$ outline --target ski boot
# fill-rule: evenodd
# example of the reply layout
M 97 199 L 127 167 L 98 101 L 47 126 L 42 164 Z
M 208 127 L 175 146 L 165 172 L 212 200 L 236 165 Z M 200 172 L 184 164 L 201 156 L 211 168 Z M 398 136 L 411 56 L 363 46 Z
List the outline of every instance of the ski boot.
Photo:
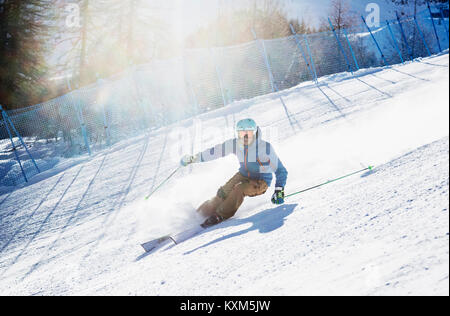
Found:
M 207 228 L 220 223 L 226 219 L 220 215 L 219 215 L 215 213 L 206 219 L 203 224 L 200 225 L 204 228 Z

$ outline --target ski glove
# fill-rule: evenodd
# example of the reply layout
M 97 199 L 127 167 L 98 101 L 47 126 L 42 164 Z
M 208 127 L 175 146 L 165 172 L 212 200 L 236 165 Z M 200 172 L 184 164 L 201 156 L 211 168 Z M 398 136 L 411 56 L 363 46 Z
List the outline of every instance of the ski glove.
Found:
M 180 162 L 180 164 L 184 167 L 188 166 L 190 164 L 195 163 L 199 161 L 198 155 L 194 156 L 190 155 L 187 155 L 183 156 Z
M 271 200 L 273 204 L 283 204 L 284 202 L 285 195 L 283 187 L 277 187 L 275 188 L 275 192 L 273 195 Z

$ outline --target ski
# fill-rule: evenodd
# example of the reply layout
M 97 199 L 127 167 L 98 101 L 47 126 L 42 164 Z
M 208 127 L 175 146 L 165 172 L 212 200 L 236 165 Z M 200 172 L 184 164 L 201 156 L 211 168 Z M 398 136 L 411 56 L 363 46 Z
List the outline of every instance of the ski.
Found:
M 143 243 L 140 245 L 144 248 L 145 252 L 150 252 L 155 249 L 171 243 L 171 239 L 170 235 L 166 235 L 156 239 Z
M 147 242 L 140 244 L 146 252 L 151 252 L 155 250 L 171 244 L 176 245 L 194 236 L 205 229 L 200 225 L 191 229 L 172 234 L 166 235 L 156 239 L 151 240 Z

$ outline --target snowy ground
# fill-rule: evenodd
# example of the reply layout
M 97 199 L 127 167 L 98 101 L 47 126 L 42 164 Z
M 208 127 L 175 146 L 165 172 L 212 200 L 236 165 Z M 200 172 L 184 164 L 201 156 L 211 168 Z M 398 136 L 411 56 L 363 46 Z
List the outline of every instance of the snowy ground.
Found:
M 90 158 L 40 176 L 31 184 L 0 196 L 0 293 L 4 295 L 71 295 L 75 294 L 188 295 L 241 295 L 342 294 L 377 295 L 406 294 L 449 295 L 449 195 L 448 54 L 390 68 L 365 70 L 356 73 L 356 77 L 340 74 L 321 79 L 319 88 L 309 82 L 283 92 L 241 102 L 115 146 Z M 236 217 L 174 247 L 169 247 L 150 254 L 144 254 L 138 243 L 182 227 L 190 227 L 199 222 L 193 211 L 201 202 L 213 196 L 220 185 L 236 172 L 237 161 L 232 157 L 184 169 L 147 201 L 142 198 L 176 168 L 180 153 L 196 151 L 232 136 L 235 121 L 251 115 L 262 127 L 264 134 L 272 141 L 289 172 L 287 194 L 373 164 L 377 166 L 374 172 L 352 177 L 291 198 L 284 206 L 275 207 L 270 204 L 271 189 L 263 196 L 246 200 Z

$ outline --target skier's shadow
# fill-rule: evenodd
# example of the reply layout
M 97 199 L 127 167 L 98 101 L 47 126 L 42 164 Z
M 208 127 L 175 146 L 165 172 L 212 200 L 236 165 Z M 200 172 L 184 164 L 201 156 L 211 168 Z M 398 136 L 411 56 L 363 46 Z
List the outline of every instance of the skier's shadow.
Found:
M 224 228 L 232 226 L 236 226 L 248 223 L 253 223 L 253 225 L 246 229 L 223 236 L 201 246 L 189 251 L 184 253 L 184 255 L 190 254 L 198 250 L 237 236 L 243 235 L 251 231 L 257 230 L 261 233 L 269 233 L 283 226 L 286 217 L 290 215 L 294 211 L 298 204 L 284 204 L 286 205 L 281 205 L 275 208 L 265 210 L 259 213 L 253 215 L 247 218 L 238 219 L 234 219 L 224 223 L 219 227 Z

